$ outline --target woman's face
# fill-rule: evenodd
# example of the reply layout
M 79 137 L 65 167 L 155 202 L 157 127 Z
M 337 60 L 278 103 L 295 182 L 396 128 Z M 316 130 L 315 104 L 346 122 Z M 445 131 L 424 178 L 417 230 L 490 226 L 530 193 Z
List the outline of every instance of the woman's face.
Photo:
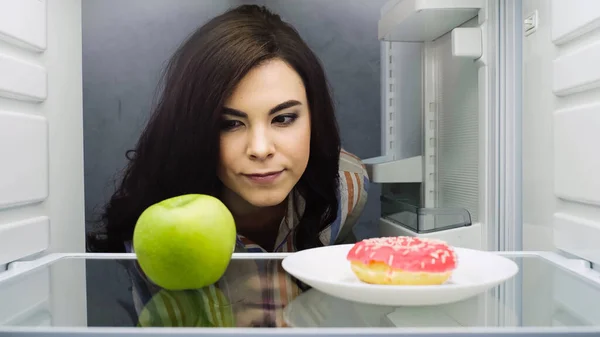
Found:
M 310 139 L 310 114 L 304 85 L 298 74 L 282 60 L 271 60 L 249 72 L 241 81 L 225 105 L 225 110 L 222 118 L 220 142 L 220 161 L 218 171 L 219 178 L 229 191 L 225 191 L 229 198 L 238 198 L 256 207 L 265 207 L 278 205 L 285 199 L 305 171 L 309 159 Z

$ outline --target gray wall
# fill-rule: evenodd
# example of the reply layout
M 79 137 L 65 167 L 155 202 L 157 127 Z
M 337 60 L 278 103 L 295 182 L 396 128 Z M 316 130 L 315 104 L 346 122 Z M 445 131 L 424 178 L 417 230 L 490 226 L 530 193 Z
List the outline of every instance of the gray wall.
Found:
M 83 100 L 86 218 L 90 223 L 98 217 L 98 212 L 114 190 L 112 181 L 126 163 L 125 151 L 133 147 L 149 114 L 160 72 L 171 54 L 183 39 L 200 24 L 225 10 L 238 1 L 212 0 L 84 0 L 82 5 L 83 81 Z
M 125 164 L 125 151 L 132 148 L 148 116 L 159 74 L 166 60 L 182 40 L 199 25 L 233 5 L 244 3 L 261 3 L 278 12 L 296 27 L 322 60 L 333 88 L 344 147 L 362 158 L 366 158 L 380 155 L 380 51 L 377 36 L 377 23 L 380 8 L 386 0 L 313 0 L 291 1 L 269 0 L 264 1 L 184 0 L 84 0 L 83 5 L 83 75 L 86 217 L 91 226 L 98 216 L 97 212 L 113 191 L 112 180 Z M 108 269 L 105 264 L 88 264 L 88 291 L 89 324 L 94 325 L 131 325 L 126 309 L 117 304 L 117 300 L 128 306 L 130 300 L 127 277 L 114 266 Z M 360 237 L 375 236 L 379 212 L 379 185 L 371 185 L 369 202 L 355 233 Z

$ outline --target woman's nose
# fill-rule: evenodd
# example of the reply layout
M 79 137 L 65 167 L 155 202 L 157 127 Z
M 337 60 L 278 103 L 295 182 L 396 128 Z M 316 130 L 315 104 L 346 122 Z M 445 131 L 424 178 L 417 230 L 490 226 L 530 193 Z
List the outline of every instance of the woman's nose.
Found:
M 250 133 L 247 149 L 247 154 L 251 159 L 258 160 L 264 160 L 269 158 L 273 156 L 275 148 L 273 141 L 270 136 L 267 130 L 260 128 Z

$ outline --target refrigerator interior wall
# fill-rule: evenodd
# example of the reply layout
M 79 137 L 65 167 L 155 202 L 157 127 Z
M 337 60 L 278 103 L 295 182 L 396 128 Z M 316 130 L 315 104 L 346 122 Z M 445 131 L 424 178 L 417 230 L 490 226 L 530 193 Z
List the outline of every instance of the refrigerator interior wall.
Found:
M 434 70 L 432 87 L 434 87 L 433 97 L 425 102 L 425 108 L 432 118 L 427 119 L 425 127 L 436 132 L 425 139 L 424 148 L 433 147 L 435 152 L 425 158 L 427 165 L 432 164 L 436 169 L 425 181 L 425 207 L 456 208 L 465 208 L 470 212 L 472 222 L 478 222 L 479 204 L 479 133 L 478 121 L 479 117 L 478 92 L 478 65 L 471 59 L 452 56 L 452 43 L 451 34 L 447 33 L 426 47 L 433 49 L 427 54 L 433 57 Z M 477 27 L 477 17 L 466 23 L 460 27 Z
M 412 43 L 408 42 L 381 42 L 387 47 L 382 52 L 382 57 L 386 63 L 382 72 L 385 76 L 383 85 L 385 92 L 382 96 L 385 101 L 383 110 L 386 123 L 381 126 L 386 128 L 382 134 L 388 136 L 387 147 L 381 151 L 394 159 L 403 159 L 422 155 L 423 124 L 422 110 L 423 92 L 422 88 L 423 84 L 423 43 L 419 42 Z
M 12 0 L 0 1 L 0 100 L 0 264 L 0 275 L 6 273 L 7 265 L 16 260 L 38 256 L 51 252 L 83 252 L 85 244 L 84 235 L 84 215 L 81 41 L 81 8 L 78 1 Z M 85 268 L 81 269 L 42 271 L 27 282 L 17 282 L 9 288 L 0 289 L 0 301 L 14 303 L 9 312 L 0 312 L 0 322 L 39 319 L 38 324 L 67 324 L 86 321 Z
M 414 42 L 398 41 L 383 41 L 382 53 L 382 157 L 366 161 L 372 167 L 371 174 L 374 181 L 382 184 L 382 232 L 393 234 L 394 230 L 389 231 L 383 227 L 399 225 L 397 236 L 404 232 L 404 227 L 421 235 L 476 224 L 469 230 L 478 231 L 477 235 L 457 234 L 461 245 L 479 249 L 482 235 L 479 216 L 481 212 L 482 190 L 481 181 L 480 131 L 479 116 L 482 112 L 480 106 L 487 107 L 480 99 L 481 93 L 487 91 L 487 77 L 479 78 L 483 65 L 476 61 L 478 56 L 461 55 L 456 49 L 456 38 L 452 29 L 430 41 L 418 41 L 422 36 L 417 34 Z M 459 22 L 454 28 L 472 28 L 480 32 L 480 21 L 476 10 L 466 22 Z M 482 37 L 480 33 L 471 41 L 481 53 Z M 396 2 L 397 6 L 401 6 L 403 2 Z
M 452 33 L 448 33 L 431 42 L 418 43 L 388 42 L 389 48 L 384 56 L 387 63 L 388 81 L 384 133 L 387 138 L 387 155 L 396 160 L 419 156 L 422 163 L 422 180 L 418 182 L 383 183 L 382 216 L 422 233 L 429 232 L 444 228 L 463 226 L 478 222 L 480 190 L 479 185 L 479 114 L 478 65 L 471 59 L 452 56 Z M 477 17 L 460 26 L 462 27 L 477 27 Z
M 537 24 L 525 26 L 523 53 L 524 88 L 523 97 L 523 215 L 524 230 L 523 239 L 525 249 L 549 249 L 556 248 L 594 263 L 600 263 L 600 157 L 597 152 L 600 141 L 600 67 L 597 61 L 600 57 L 600 2 L 589 0 L 563 1 L 523 0 L 523 20 L 534 19 Z

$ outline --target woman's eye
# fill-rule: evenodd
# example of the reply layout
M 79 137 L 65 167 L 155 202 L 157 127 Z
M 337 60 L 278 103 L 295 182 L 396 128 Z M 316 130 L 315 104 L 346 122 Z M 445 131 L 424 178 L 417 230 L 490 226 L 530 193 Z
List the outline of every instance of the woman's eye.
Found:
M 294 122 L 297 118 L 298 117 L 297 114 L 285 114 L 287 115 L 282 115 L 276 116 L 273 120 L 274 123 L 285 125 L 288 125 Z
M 226 130 L 224 131 L 231 130 L 242 125 L 243 124 L 239 121 L 235 120 L 223 120 L 221 124 L 221 130 Z

